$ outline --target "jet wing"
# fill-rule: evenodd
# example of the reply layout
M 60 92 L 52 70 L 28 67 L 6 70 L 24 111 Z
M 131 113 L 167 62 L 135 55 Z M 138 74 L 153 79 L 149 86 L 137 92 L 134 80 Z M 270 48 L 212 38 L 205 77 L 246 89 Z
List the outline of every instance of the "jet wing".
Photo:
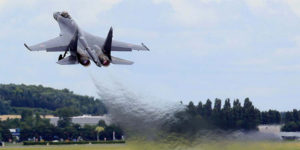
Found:
M 111 62 L 112 64 L 127 65 L 131 65 L 135 62 L 130 61 L 115 57 L 111 56 L 112 61 Z
M 51 39 L 47 41 L 40 43 L 36 45 L 30 46 L 26 46 L 28 45 L 24 44 L 26 48 L 30 50 L 31 51 L 39 51 L 46 50 L 48 52 L 55 52 L 66 51 L 69 43 L 70 41 L 70 39 L 65 37 L 66 36 L 61 36 L 57 37 L 53 39 Z
M 138 45 L 127 43 L 117 41 L 113 41 L 112 44 L 111 52 L 112 51 L 125 51 L 140 50 L 145 50 L 149 51 L 149 48 L 147 46 L 142 43 L 140 44 L 142 45 Z
M 124 51 L 141 50 L 145 50 L 149 51 L 149 48 L 142 43 L 141 45 L 132 44 L 118 41 L 114 40 L 113 39 L 112 44 L 111 51 Z M 91 45 L 99 45 L 97 46 L 102 47 L 104 45 L 105 41 L 105 39 L 101 37 L 95 36 L 89 33 L 85 32 L 84 33 L 86 39 L 90 46 Z

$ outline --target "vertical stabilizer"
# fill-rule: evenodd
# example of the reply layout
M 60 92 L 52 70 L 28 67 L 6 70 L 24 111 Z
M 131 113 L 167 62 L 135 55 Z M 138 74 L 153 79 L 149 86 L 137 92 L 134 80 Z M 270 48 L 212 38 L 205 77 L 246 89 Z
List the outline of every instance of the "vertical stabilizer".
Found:
M 104 54 L 111 60 L 111 49 L 112 45 L 113 31 L 112 27 L 111 27 L 108 34 L 104 44 L 102 48 Z

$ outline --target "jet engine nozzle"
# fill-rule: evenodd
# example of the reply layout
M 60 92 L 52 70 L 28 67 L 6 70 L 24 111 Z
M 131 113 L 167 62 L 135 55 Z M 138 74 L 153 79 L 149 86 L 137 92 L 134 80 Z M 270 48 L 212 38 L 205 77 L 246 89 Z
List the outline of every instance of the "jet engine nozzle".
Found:
M 99 59 L 102 65 L 106 67 L 110 65 L 110 60 L 106 55 L 102 54 L 100 56 L 99 54 Z
M 89 58 L 81 56 L 79 56 L 79 60 L 78 60 L 80 64 L 86 67 L 88 67 L 91 63 L 89 59 Z

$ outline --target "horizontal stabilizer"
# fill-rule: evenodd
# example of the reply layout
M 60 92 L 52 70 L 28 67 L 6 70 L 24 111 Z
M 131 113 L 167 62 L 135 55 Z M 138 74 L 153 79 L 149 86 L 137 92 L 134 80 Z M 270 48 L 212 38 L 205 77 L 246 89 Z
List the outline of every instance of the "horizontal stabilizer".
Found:
M 115 57 L 111 56 L 112 60 L 111 61 L 112 64 L 127 65 L 132 65 L 134 62 L 127 60 Z
M 69 65 L 78 64 L 78 62 L 76 58 L 77 57 L 71 56 L 69 56 L 65 58 L 58 61 L 57 63 L 61 65 Z

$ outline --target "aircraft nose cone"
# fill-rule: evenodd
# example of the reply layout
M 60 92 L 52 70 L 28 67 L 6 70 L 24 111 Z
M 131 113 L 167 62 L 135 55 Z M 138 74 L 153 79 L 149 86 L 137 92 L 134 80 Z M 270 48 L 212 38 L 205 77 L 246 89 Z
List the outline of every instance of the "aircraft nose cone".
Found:
M 58 12 L 54 12 L 53 15 L 54 19 L 57 20 L 57 18 L 60 13 Z

